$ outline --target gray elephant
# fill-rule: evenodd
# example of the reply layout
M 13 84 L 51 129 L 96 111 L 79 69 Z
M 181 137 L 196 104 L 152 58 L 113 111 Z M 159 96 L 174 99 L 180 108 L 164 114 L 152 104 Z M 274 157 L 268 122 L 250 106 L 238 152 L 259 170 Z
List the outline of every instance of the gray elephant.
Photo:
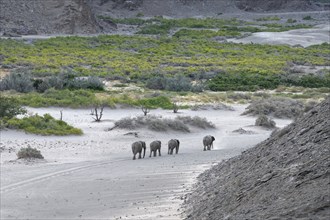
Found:
M 207 150 L 211 150 L 211 147 L 213 150 L 213 142 L 215 139 L 213 136 L 209 135 L 205 136 L 203 139 L 204 151 L 206 151 L 206 146 L 207 148 Z
M 154 158 L 155 157 L 157 153 L 157 149 L 159 153 L 159 156 L 161 156 L 161 141 L 157 140 L 155 141 L 154 141 L 150 143 L 150 156 L 148 157 L 151 157 L 153 151 Z
M 137 159 L 136 158 L 136 154 L 139 153 L 139 155 L 138 159 L 142 159 L 141 158 L 142 149 L 144 151 L 143 154 L 143 158 L 145 157 L 146 147 L 146 143 L 143 141 L 136 141 L 138 142 L 134 142 L 132 145 L 132 150 L 134 157 L 133 155 L 133 160 Z
M 178 154 L 179 148 L 180 143 L 179 140 L 175 139 L 171 139 L 168 143 L 168 154 L 172 154 L 171 155 L 173 154 L 173 150 L 176 149 L 176 154 Z

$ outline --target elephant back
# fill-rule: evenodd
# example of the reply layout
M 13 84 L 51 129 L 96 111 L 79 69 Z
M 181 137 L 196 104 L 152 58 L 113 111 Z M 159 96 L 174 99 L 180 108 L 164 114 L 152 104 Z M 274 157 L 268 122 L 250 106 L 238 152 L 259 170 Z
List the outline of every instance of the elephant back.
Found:
M 168 145 L 171 149 L 172 148 L 179 146 L 180 143 L 179 140 L 175 139 L 171 139 L 168 143 Z
M 151 141 L 150 146 L 152 148 L 157 148 L 161 146 L 161 141 L 157 140 L 152 142 Z
M 203 138 L 203 143 L 205 146 L 211 144 L 213 140 L 212 137 L 213 136 L 208 135 Z
M 132 145 L 132 150 L 137 148 L 142 147 L 142 143 L 141 142 L 143 141 L 137 141 L 133 143 L 132 143 L 131 147 Z

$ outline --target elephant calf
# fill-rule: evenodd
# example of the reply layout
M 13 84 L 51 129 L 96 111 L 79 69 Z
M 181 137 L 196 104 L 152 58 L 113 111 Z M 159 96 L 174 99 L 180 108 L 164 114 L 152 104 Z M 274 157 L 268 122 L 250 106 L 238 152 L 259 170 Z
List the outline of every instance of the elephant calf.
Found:
M 179 140 L 175 139 L 171 139 L 168 143 L 168 154 L 172 154 L 171 155 L 173 154 L 173 150 L 176 149 L 176 154 L 178 154 L 179 148 L 180 143 Z
M 133 155 L 133 160 L 137 159 L 136 158 L 136 154 L 139 153 L 139 155 L 138 159 L 141 159 L 141 154 L 143 149 L 143 158 L 145 157 L 146 147 L 146 143 L 143 141 L 136 141 L 138 142 L 134 142 L 132 145 L 132 150 L 134 157 Z
M 159 156 L 161 156 L 161 141 L 157 140 L 158 141 L 154 141 L 150 143 L 150 156 L 148 157 L 151 157 L 153 151 L 154 158 L 155 157 L 157 153 L 157 149 L 159 153 Z
M 215 139 L 213 136 L 209 135 L 206 136 L 203 138 L 204 151 L 206 151 L 206 146 L 207 148 L 207 150 L 211 150 L 211 146 L 213 150 L 213 142 Z

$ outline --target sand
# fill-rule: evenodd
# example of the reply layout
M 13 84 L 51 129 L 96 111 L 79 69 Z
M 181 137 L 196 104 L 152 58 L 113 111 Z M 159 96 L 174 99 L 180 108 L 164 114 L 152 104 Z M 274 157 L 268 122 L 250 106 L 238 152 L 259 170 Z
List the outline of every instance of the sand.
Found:
M 329 43 L 330 25 L 328 24 L 323 24 L 321 25 L 317 25 L 316 27 L 307 29 L 300 29 L 281 32 L 262 32 L 254 33 L 250 36 L 244 38 L 238 39 L 229 39 L 229 41 L 236 43 L 241 43 L 270 44 L 274 45 L 283 44 L 292 46 L 299 45 L 305 47 L 325 43 Z
M 148 130 L 133 130 L 138 133 L 138 137 L 124 134 L 132 131 L 116 129 L 110 131 L 106 130 L 113 126 L 115 121 L 123 117 L 130 116 L 142 115 L 141 109 L 105 109 L 103 119 L 100 123 L 93 122 L 89 109 L 63 109 L 63 120 L 74 126 L 82 129 L 85 135 L 60 137 L 54 136 L 39 136 L 11 130 L 1 132 L 1 145 L 4 149 L 1 154 L 1 219 L 177 219 L 183 219 L 180 207 L 199 174 L 218 162 L 231 157 L 269 137 L 271 130 L 253 126 L 256 117 L 240 116 L 246 105 L 233 105 L 235 111 L 215 110 L 205 110 L 201 111 L 181 110 L 178 114 L 182 116 L 197 116 L 205 117 L 216 125 L 216 129 L 203 130 L 194 128 L 191 133 L 172 132 L 156 132 Z M 154 140 L 162 140 L 162 156 L 153 157 L 149 158 L 149 147 L 147 147 L 146 158 L 138 160 L 132 160 L 131 143 L 138 140 L 144 140 L 148 144 Z M 16 153 L 20 148 L 30 146 L 40 149 L 46 160 L 29 162 L 16 160 Z M 175 137 L 181 141 L 179 155 L 167 155 L 167 141 Z M 28 108 L 29 112 L 40 114 L 49 113 L 56 118 L 60 117 L 60 108 Z M 202 138 L 209 134 L 215 137 L 214 147 L 212 151 L 203 152 Z M 168 110 L 152 110 L 151 114 L 167 117 L 173 117 L 177 115 Z M 289 120 L 275 120 L 278 127 L 283 127 L 291 122 Z M 240 128 L 254 132 L 252 134 L 242 134 L 231 132 Z

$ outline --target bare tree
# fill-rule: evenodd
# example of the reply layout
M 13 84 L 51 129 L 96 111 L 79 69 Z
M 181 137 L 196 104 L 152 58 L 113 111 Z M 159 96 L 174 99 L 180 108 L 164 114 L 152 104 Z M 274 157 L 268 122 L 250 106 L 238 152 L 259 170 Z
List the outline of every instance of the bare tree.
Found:
M 90 115 L 94 115 L 94 111 L 96 110 L 92 109 L 91 108 L 91 112 Z
M 179 109 L 179 107 L 177 103 L 175 102 L 171 103 L 173 104 L 173 113 L 177 113 Z
M 141 109 L 144 114 L 145 117 L 150 111 L 151 110 L 147 107 L 142 105 L 141 108 Z
M 63 117 L 63 109 L 61 109 L 60 112 L 60 121 L 62 121 Z
M 98 106 L 98 105 L 94 107 L 94 113 L 95 117 L 92 118 L 97 122 L 100 122 L 103 115 L 103 113 L 104 105 Z M 99 109 L 100 107 L 100 111 Z

